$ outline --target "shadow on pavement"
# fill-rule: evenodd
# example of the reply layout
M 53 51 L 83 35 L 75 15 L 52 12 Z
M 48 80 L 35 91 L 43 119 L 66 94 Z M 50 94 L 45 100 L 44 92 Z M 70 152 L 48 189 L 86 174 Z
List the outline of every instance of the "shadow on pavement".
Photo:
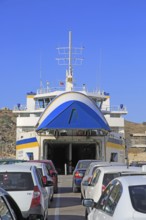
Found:
M 68 193 L 73 192 L 72 189 L 72 187 L 59 187 L 58 192 L 60 194 L 64 193 Z
M 51 204 L 51 208 L 60 208 L 73 206 L 82 205 L 81 203 L 81 199 L 77 197 L 62 197 L 60 198 L 59 199 L 59 203 L 57 203 L 57 198 L 54 198 L 52 203 Z

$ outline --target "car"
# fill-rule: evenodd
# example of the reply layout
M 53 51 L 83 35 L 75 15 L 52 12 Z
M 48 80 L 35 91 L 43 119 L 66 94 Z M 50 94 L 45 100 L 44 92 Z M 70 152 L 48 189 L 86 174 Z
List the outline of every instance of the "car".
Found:
M 81 201 L 84 197 L 85 199 L 85 193 L 86 189 L 92 178 L 92 176 L 94 171 L 97 167 L 108 166 L 116 166 L 120 165 L 118 166 L 124 165 L 124 163 L 112 162 L 98 161 L 94 161 L 96 162 L 91 162 L 89 166 L 87 168 L 83 178 L 81 182 Z
M 134 161 L 130 163 L 130 166 L 142 167 L 142 166 L 146 165 L 146 161 Z
M 47 166 L 48 171 L 50 176 L 52 177 L 53 181 L 54 189 L 54 193 L 57 193 L 58 191 L 58 173 L 52 160 L 29 160 L 29 162 L 38 162 L 42 163 L 42 162 L 46 164 Z
M 0 188 L 0 219 L 2 220 L 6 219 L 11 220 L 23 220 L 23 217 L 21 211 L 19 207 L 13 198 L 2 188 Z
M 45 184 L 42 183 L 42 179 L 41 178 L 40 173 L 36 167 L 30 164 L 30 166 L 26 165 L 14 164 L 8 165 L 0 165 L 0 187 L 5 189 L 15 201 L 20 208 L 23 218 L 32 219 L 47 219 L 48 213 L 48 196 L 47 192 L 45 188 Z
M 27 160 L 23 160 L 12 158 L 1 158 L 0 161 L 0 165 L 8 164 L 19 163 L 24 162 Z
M 81 182 L 83 178 L 87 168 L 90 164 L 92 162 L 98 161 L 96 160 L 79 160 L 77 163 L 75 168 L 73 172 L 72 184 L 72 188 L 74 193 L 80 191 L 81 189 Z
M 142 168 L 138 167 L 127 167 L 126 165 L 124 166 L 105 166 L 96 168 L 93 174 L 91 181 L 88 185 L 85 192 L 85 198 L 89 198 L 94 200 L 97 203 L 102 193 L 103 192 L 110 181 L 115 178 L 122 175 L 131 175 L 131 173 L 135 174 L 139 173 L 140 175 L 142 172 Z M 90 213 L 91 209 L 89 208 L 88 207 L 85 211 L 85 216 L 87 219 L 87 215 Z
M 97 203 L 92 199 L 84 199 L 82 204 L 86 207 L 90 207 L 93 209 L 92 210 L 88 216 L 88 220 L 124 220 L 122 219 L 135 220 L 146 219 L 146 176 L 142 175 L 136 175 L 132 176 L 123 176 L 116 178 L 109 183 L 105 190 L 102 194 L 98 202 Z
M 38 162 L 35 162 L 31 163 L 31 165 L 33 165 L 37 167 L 37 168 L 40 172 L 40 173 L 42 180 L 44 180 L 46 176 L 47 180 L 47 183 L 45 187 L 47 191 L 48 195 L 48 207 L 50 207 L 50 202 L 53 201 L 54 192 L 53 181 L 52 177 L 48 175 L 48 171 L 45 163 Z M 30 163 L 28 162 L 24 162 L 22 163 L 18 163 L 24 165 L 28 165 L 30 166 Z

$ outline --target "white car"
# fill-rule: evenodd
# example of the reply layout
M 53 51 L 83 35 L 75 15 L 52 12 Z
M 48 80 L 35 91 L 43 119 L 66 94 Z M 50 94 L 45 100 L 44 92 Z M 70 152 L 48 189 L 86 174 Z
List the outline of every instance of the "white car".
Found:
M 119 176 L 133 172 L 134 173 L 140 173 L 142 172 L 142 168 L 140 167 L 136 167 L 118 166 L 110 166 L 106 167 L 106 166 L 104 167 L 100 167 L 96 168 L 96 169 L 93 173 L 93 175 L 91 181 L 88 185 L 85 192 L 85 198 L 89 198 L 95 200 L 93 201 L 98 202 L 99 199 L 102 193 L 103 192 L 110 181 Z M 85 211 L 85 215 L 87 218 L 87 216 L 91 210 L 91 208 L 87 208 Z
M 122 176 L 115 179 L 110 182 L 98 201 L 98 203 L 96 203 L 91 199 L 87 199 L 83 200 L 83 205 L 87 207 L 92 207 L 92 210 L 88 216 L 88 220 L 145 220 L 146 218 L 146 176 L 144 175 L 138 176 L 134 175 L 136 176 Z
M 47 177 L 47 183 L 45 187 L 47 191 L 48 195 L 48 207 L 50 207 L 50 202 L 53 201 L 54 191 L 53 181 L 52 177 L 48 175 L 48 171 L 45 163 L 35 162 L 30 162 L 32 163 L 28 162 L 22 162 L 24 163 L 19 163 L 21 166 L 21 164 L 24 165 L 30 165 L 28 166 L 32 165 L 36 166 L 39 171 L 40 171 L 42 179 L 44 179 L 44 177 Z
M 13 164 L 9 165 L 0 165 L 0 187 L 4 188 L 16 202 L 20 209 L 24 218 L 31 219 L 47 219 L 48 213 L 48 195 L 46 190 L 42 182 L 40 174 L 37 168 L 34 166 L 30 164 L 30 166 L 21 165 L 17 164 Z
M 97 167 L 106 166 L 115 166 L 120 165 L 118 166 L 125 165 L 120 163 L 114 162 L 107 162 L 101 161 L 98 161 L 90 163 L 90 165 L 88 166 L 83 178 L 81 184 L 81 201 L 84 197 L 85 199 L 85 193 L 86 189 L 92 178 L 93 173 L 94 171 Z
M 23 219 L 21 211 L 14 199 L 8 194 L 9 193 L 4 190 L 5 189 L 0 188 L 0 219 L 3 220 L 21 220 Z

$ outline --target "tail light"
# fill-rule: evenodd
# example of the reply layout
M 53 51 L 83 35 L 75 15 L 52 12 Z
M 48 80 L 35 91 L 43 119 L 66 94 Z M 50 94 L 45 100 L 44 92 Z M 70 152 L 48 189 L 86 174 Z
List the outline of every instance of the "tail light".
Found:
M 105 190 L 106 186 L 104 185 L 102 185 L 102 192 Z
M 81 173 L 78 171 L 76 171 L 74 176 L 76 177 L 74 178 L 83 178 L 83 173 Z
M 44 185 L 45 187 L 47 183 L 47 177 L 46 176 L 42 176 L 42 181 Z
M 31 207 L 34 207 L 39 205 L 41 201 L 41 193 L 38 187 L 39 186 L 34 186 L 33 196 L 31 204 Z

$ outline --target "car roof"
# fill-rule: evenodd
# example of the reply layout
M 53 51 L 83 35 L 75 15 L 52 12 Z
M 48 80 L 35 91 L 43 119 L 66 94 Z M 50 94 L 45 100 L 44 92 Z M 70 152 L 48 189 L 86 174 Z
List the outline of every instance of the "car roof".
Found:
M 120 172 L 124 171 L 131 172 L 129 171 L 135 172 L 133 171 L 138 172 L 142 172 L 142 171 L 141 167 L 127 167 L 126 165 L 124 166 L 107 166 L 97 167 L 96 170 L 99 169 L 104 172 L 111 172 L 111 171 L 113 172 L 120 171 L 118 172 L 122 171 Z
M 34 167 L 34 166 L 30 164 L 30 166 L 26 165 L 23 165 L 23 166 L 20 164 L 6 164 L 4 165 L 0 165 L 0 172 L 4 172 L 8 171 L 15 172 L 19 171 L 24 172 L 30 172 Z
M 28 162 L 23 162 L 18 164 L 21 164 L 19 165 L 30 166 L 36 166 L 37 168 L 41 168 L 46 165 L 42 162 L 41 163 L 39 162 L 30 162 L 32 163 Z
M 98 163 L 98 160 L 90 159 L 86 159 L 84 160 L 79 160 L 78 162 L 91 161 L 96 162 L 97 161 Z
M 137 175 L 133 175 L 135 176 L 121 176 L 114 179 L 118 179 L 121 183 L 122 182 L 123 185 L 128 186 L 142 185 L 146 185 L 146 175 L 139 175 L 141 176 Z
M 53 161 L 51 160 L 30 160 L 30 162 L 34 162 L 43 163 L 51 163 L 52 165 Z

